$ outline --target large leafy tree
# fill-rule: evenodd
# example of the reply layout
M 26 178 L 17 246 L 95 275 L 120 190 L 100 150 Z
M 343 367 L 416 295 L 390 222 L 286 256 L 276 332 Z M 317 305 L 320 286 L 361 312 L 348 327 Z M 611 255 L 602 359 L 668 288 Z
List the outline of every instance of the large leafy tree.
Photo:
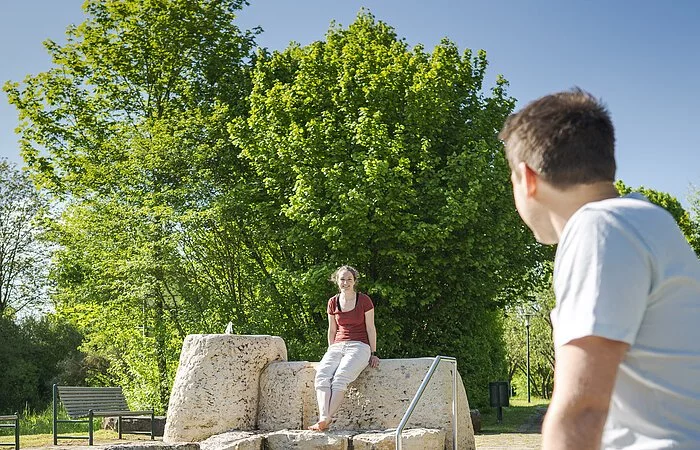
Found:
M 57 214 L 50 235 L 61 246 L 55 257 L 54 278 L 57 282 L 56 309 L 79 326 L 87 338 L 83 349 L 109 359 L 109 370 L 92 375 L 98 381 L 123 385 L 135 403 L 165 407 L 182 337 L 188 333 L 210 331 L 230 317 L 240 317 L 241 305 L 250 292 L 245 251 L 234 229 L 247 218 L 245 197 L 235 194 L 246 172 L 227 136 L 226 124 L 246 111 L 250 82 L 247 70 L 255 33 L 241 31 L 234 25 L 235 13 L 246 3 L 242 0 L 88 0 L 85 4 L 86 22 L 67 30 L 67 44 L 45 42 L 54 64 L 52 70 L 4 86 L 20 113 L 22 155 L 35 182 L 51 194 Z
M 35 182 L 52 194 L 58 215 L 50 234 L 60 246 L 55 259 L 56 310 L 77 325 L 86 337 L 83 352 L 109 360 L 109 368 L 92 372 L 93 381 L 124 385 L 133 402 L 165 407 L 182 337 L 187 333 L 220 331 L 229 319 L 238 333 L 274 333 L 286 338 L 292 358 L 319 358 L 324 346 L 325 300 L 335 289 L 325 279 L 341 262 L 354 264 L 366 275 L 360 286 L 376 300 L 381 352 L 386 356 L 455 355 L 475 405 L 484 405 L 487 382 L 503 376 L 505 362 L 498 308 L 527 289 L 539 251 L 517 217 L 512 202 L 506 165 L 496 133 L 513 106 L 501 78 L 487 95 L 482 87 L 487 65 L 485 53 L 461 52 L 447 40 L 428 53 L 420 46 L 410 50 L 389 27 L 363 12 L 349 28 L 332 27 L 324 41 L 278 53 L 251 55 L 253 36 L 234 27 L 235 13 L 243 1 L 205 0 L 88 0 L 86 22 L 68 30 L 68 44 L 47 43 L 55 68 L 4 88 L 20 111 L 23 155 Z
M 700 257 L 700 189 L 696 187 L 692 187 L 688 199 L 690 205 L 689 209 L 691 236 L 692 237 L 688 240 L 698 256 Z
M 6 160 L 0 160 L 0 317 L 13 317 L 19 312 L 31 310 L 37 311 L 43 309 L 48 301 L 47 294 L 47 276 L 48 248 L 41 238 L 43 230 L 40 219 L 45 205 L 44 200 L 26 175 Z
M 528 381 L 528 352 L 529 354 L 529 381 L 531 395 L 543 398 L 549 398 L 553 389 L 554 353 L 550 312 L 556 302 L 551 284 L 552 262 L 545 264 L 540 285 L 532 291 L 527 301 L 510 305 L 506 309 L 503 323 L 504 327 L 504 339 L 507 351 L 508 371 L 508 379 L 520 396 L 526 396 Z M 529 348 L 527 341 L 529 335 Z
M 461 51 L 446 39 L 429 54 L 420 46 L 411 49 L 385 24 L 363 11 L 349 28 L 333 26 L 323 40 L 304 47 L 293 45 L 281 52 L 259 54 L 253 73 L 250 118 L 234 120 L 230 133 L 257 174 L 250 182 L 261 193 L 255 214 L 265 223 L 266 247 L 262 250 L 274 289 L 269 292 L 280 315 L 287 319 L 283 328 L 292 356 L 319 357 L 324 348 L 325 301 L 335 288 L 325 280 L 335 267 L 346 262 L 356 266 L 364 276 L 359 288 L 368 292 L 376 302 L 380 352 L 385 356 L 399 357 L 444 354 L 457 356 L 474 404 L 485 403 L 487 382 L 505 375 L 505 362 L 497 310 L 505 299 L 523 291 L 538 248 L 516 214 L 508 181 L 509 171 L 496 134 L 514 104 L 505 91 L 506 81 L 500 78 L 487 96 L 482 86 L 488 63 L 484 52 Z
M 76 349 L 81 340 L 80 334 L 70 325 L 49 315 L 39 318 L 28 316 L 17 322 L 5 317 L 0 317 L 0 340 L 2 347 L 0 354 L 0 366 L 3 370 L 0 380 L 0 412 L 4 414 L 20 411 L 42 411 L 50 404 L 52 397 L 52 382 L 66 382 L 79 385 L 84 379 L 84 371 L 88 363 Z

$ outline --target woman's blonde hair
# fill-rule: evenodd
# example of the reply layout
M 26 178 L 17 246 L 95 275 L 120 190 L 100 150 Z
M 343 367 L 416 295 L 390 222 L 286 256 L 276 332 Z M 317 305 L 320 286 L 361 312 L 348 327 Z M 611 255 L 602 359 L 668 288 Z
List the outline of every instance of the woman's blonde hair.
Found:
M 335 284 L 337 284 L 337 278 L 340 272 L 345 271 L 349 271 L 353 276 L 355 281 L 357 281 L 359 277 L 359 272 L 353 267 L 348 265 L 344 265 L 339 267 L 334 271 L 329 280 Z

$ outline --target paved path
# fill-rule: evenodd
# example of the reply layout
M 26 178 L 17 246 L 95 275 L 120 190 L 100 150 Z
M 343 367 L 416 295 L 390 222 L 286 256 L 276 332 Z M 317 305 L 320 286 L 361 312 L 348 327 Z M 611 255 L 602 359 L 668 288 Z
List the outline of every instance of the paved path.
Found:
M 541 447 L 541 435 L 538 433 L 500 433 L 498 434 L 480 434 L 475 436 L 476 446 L 476 450 L 539 450 Z M 113 443 L 100 442 L 91 447 L 80 445 L 65 445 L 42 447 L 21 447 L 21 450 L 104 450 L 108 447 L 116 444 Z M 132 441 L 131 445 L 138 444 Z M 125 444 L 123 440 L 120 444 Z M 143 448 L 139 450 L 148 450 Z
M 475 436 L 476 450 L 537 450 L 541 448 L 541 435 L 538 433 L 501 433 L 499 434 L 480 434 Z

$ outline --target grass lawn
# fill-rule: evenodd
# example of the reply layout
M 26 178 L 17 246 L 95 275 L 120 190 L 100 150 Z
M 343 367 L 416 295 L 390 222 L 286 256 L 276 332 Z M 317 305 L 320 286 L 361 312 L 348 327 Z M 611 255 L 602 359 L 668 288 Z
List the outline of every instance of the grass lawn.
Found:
M 497 422 L 497 412 L 496 408 L 492 408 L 488 413 L 482 413 L 482 424 L 481 433 L 486 434 L 523 432 L 522 427 L 527 424 L 530 419 L 535 416 L 545 407 L 549 404 L 549 400 L 537 398 L 531 398 L 529 405 L 526 398 L 510 398 L 510 407 L 502 407 L 503 415 L 503 419 L 501 423 Z
M 49 447 L 53 446 L 53 408 L 51 405 L 44 410 L 37 413 L 26 412 L 20 415 L 20 448 Z M 123 434 L 123 439 L 119 441 L 117 431 L 101 429 L 102 418 L 96 418 L 94 422 L 94 433 L 93 438 L 94 444 L 122 443 L 140 440 L 150 440 L 150 436 L 145 435 Z M 59 435 L 70 436 L 88 436 L 88 425 L 84 423 L 77 424 L 73 423 L 64 423 L 59 425 Z M 87 446 L 89 441 L 85 439 L 58 439 L 58 446 Z M 8 428 L 0 428 L 0 443 L 14 443 L 14 429 Z M 65 411 L 59 410 L 59 419 L 68 419 Z M 13 447 L 4 447 L 0 448 L 12 449 Z
M 538 423 L 535 419 L 541 417 L 549 401 L 541 399 L 531 398 L 529 405 L 526 399 L 518 398 L 510 398 L 510 407 L 503 407 L 503 421 L 498 424 L 496 408 L 482 415 L 482 425 L 481 432 L 475 435 L 475 441 L 477 450 L 511 449 L 516 450 L 535 450 L 541 448 L 541 436 Z
M 139 440 L 150 440 L 150 436 L 142 435 L 124 434 L 123 439 L 119 441 L 118 436 L 116 431 L 99 429 L 94 431 L 93 440 L 96 445 L 116 442 L 129 442 Z M 53 446 L 53 434 L 34 434 L 32 435 L 20 435 L 20 448 L 41 447 L 48 447 Z M 60 439 L 57 443 L 61 446 L 68 445 L 73 445 L 88 446 L 88 439 L 83 440 Z M 0 436 L 0 443 L 14 443 L 14 436 L 6 436 Z M 74 432 L 69 434 L 73 436 L 78 435 L 83 435 L 87 436 L 87 431 L 82 432 Z M 10 449 L 12 447 L 4 447 Z

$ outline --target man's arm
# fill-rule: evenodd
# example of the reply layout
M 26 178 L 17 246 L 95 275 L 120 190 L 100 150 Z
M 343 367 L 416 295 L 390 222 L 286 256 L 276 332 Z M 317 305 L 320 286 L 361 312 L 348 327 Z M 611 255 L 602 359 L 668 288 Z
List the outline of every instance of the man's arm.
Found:
M 543 424 L 543 450 L 596 450 L 600 448 L 603 429 L 606 419 L 619 365 L 624 358 L 629 347 L 627 343 L 607 339 L 595 336 L 587 336 L 570 342 L 556 349 L 555 354 L 556 360 L 554 380 L 554 393 Z

